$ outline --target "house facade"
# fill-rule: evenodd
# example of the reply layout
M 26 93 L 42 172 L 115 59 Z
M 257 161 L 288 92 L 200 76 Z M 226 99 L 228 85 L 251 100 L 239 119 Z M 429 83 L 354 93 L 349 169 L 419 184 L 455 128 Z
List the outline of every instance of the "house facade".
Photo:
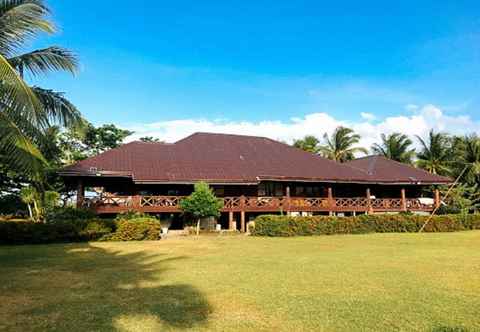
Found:
M 243 232 L 249 220 L 262 213 L 325 214 L 341 213 L 345 214 L 399 212 L 403 211 L 428 212 L 440 204 L 440 195 L 435 186 L 451 183 L 451 179 L 431 174 L 422 170 L 378 156 L 371 156 L 341 164 L 264 137 L 203 133 L 196 133 L 172 144 L 160 143 L 133 142 L 77 163 L 64 169 L 61 174 L 67 185 L 77 190 L 77 205 L 89 207 L 99 214 L 114 214 L 131 210 L 157 214 L 181 222 L 180 200 L 191 193 L 196 182 L 203 181 L 208 182 L 216 195 L 225 201 L 220 220 L 223 228 L 236 228 Z M 86 187 L 95 188 L 100 194 L 91 200 L 84 197 Z

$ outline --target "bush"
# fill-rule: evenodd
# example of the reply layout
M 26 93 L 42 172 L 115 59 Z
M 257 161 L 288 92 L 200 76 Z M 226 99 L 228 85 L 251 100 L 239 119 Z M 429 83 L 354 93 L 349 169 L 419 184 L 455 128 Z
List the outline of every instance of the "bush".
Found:
M 73 242 L 92 241 L 97 240 L 106 235 L 112 232 L 112 222 L 108 220 L 97 219 L 93 219 L 75 223 L 60 222 L 56 223 L 43 223 L 28 221 L 22 221 L 16 220 L 0 222 L 0 244 L 36 244 L 62 242 Z
M 118 219 L 115 221 L 116 229 L 114 233 L 104 236 L 101 240 L 108 241 L 130 241 L 153 240 L 158 240 L 160 237 L 161 226 L 160 221 L 155 218 L 151 217 L 140 217 L 142 218 L 126 219 Z
M 80 209 L 72 207 L 59 207 L 53 209 L 47 213 L 46 218 L 46 223 L 69 223 L 87 220 L 96 218 L 96 216 L 91 210 L 85 209 Z
M 148 214 L 132 210 L 130 210 L 126 212 L 119 213 L 114 220 L 115 222 L 127 220 L 132 220 L 142 218 L 154 218 L 149 215 Z
M 429 216 L 394 214 L 396 215 L 381 214 L 383 215 L 363 215 L 356 217 L 335 217 L 323 216 L 301 217 L 270 215 L 265 215 L 257 217 L 255 221 L 255 226 L 251 231 L 253 235 L 262 236 L 274 236 L 278 237 L 299 236 L 340 234 L 390 233 L 397 232 L 418 232 Z M 480 214 L 466 215 L 461 214 L 457 215 L 442 215 L 434 216 L 424 229 L 425 232 L 449 232 L 465 230 L 480 229 Z
M 10 194 L 8 195 L 0 196 L 0 215 L 7 215 L 24 216 L 28 215 L 27 205 L 22 202 L 21 198 L 17 195 Z

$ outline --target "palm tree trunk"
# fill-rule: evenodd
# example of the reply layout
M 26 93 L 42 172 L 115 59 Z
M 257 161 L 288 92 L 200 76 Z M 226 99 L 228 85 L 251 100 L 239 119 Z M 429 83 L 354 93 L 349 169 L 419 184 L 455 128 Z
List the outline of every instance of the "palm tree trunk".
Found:
M 200 227 L 200 218 L 197 219 L 196 233 L 197 237 L 199 235 Z
M 31 220 L 33 220 L 33 216 L 32 209 L 30 205 L 31 204 L 27 204 L 28 209 L 29 213 L 29 216 Z

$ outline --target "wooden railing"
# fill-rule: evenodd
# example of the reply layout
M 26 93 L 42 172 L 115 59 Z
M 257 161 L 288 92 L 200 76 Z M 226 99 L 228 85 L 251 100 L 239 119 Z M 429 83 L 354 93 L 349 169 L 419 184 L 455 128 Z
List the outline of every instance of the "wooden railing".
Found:
M 344 198 L 324 197 L 252 197 L 241 196 L 237 197 L 223 197 L 224 205 L 222 212 L 276 212 L 280 211 L 287 212 L 387 212 L 414 211 L 430 211 L 434 209 L 434 204 L 422 204 L 419 199 L 405 198 L 375 198 L 369 199 L 365 197 Z M 85 201 L 85 205 L 92 208 L 98 213 L 117 213 L 132 210 L 155 213 L 166 212 L 180 212 L 179 203 L 186 196 L 111 196 L 109 195 Z

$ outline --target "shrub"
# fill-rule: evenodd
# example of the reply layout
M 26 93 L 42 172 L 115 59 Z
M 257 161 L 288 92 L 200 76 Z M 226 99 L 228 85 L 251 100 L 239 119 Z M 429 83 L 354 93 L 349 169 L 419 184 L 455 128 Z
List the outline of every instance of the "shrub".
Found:
M 112 232 L 112 222 L 108 220 L 97 219 L 93 219 L 79 223 L 69 223 L 65 222 L 51 223 L 43 223 L 28 221 L 0 221 L 0 244 L 36 244 L 62 242 L 71 242 L 92 241 L 97 240 L 106 235 Z
M 21 198 L 17 195 L 10 194 L 8 195 L 0 196 L 0 215 L 5 215 L 26 216 L 28 213 L 26 204 L 22 202 Z
M 142 218 L 130 219 L 120 219 L 115 221 L 116 229 L 114 233 L 104 236 L 101 240 L 108 241 L 130 241 L 153 240 L 158 240 L 160 237 L 161 226 L 160 222 L 156 218 L 150 217 L 140 217 Z
M 130 210 L 126 212 L 119 213 L 114 220 L 115 222 L 125 220 L 130 220 L 142 218 L 150 218 L 151 216 L 145 213 L 139 212 L 134 210 Z
M 265 215 L 257 217 L 255 221 L 255 226 L 251 231 L 253 235 L 262 236 L 280 236 L 278 237 L 341 234 L 389 233 L 396 232 L 418 232 L 429 216 L 398 214 L 392 215 L 382 214 L 380 215 L 363 215 L 356 217 L 333 217 L 323 216 L 301 217 L 270 215 Z M 424 229 L 425 232 L 448 232 L 465 230 L 480 229 L 480 214 L 472 214 L 470 215 L 460 214 L 458 215 L 444 215 L 434 216 Z
M 85 209 L 80 209 L 72 207 L 59 207 L 53 209 L 47 213 L 46 218 L 46 223 L 68 223 L 82 221 L 96 218 L 96 216 L 91 210 Z

